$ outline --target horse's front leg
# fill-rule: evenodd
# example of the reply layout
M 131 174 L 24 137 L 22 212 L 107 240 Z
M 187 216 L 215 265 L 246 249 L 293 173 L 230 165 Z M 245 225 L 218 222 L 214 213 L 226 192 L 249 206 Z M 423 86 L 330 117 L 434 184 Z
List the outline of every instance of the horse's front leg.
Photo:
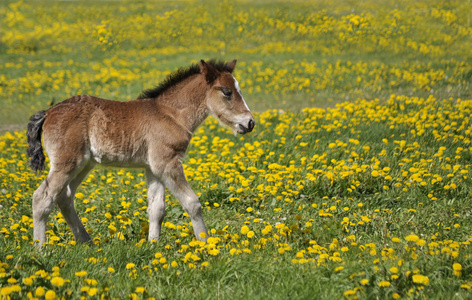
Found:
M 160 235 L 161 231 L 161 226 L 164 218 L 165 212 L 165 187 L 151 171 L 147 169 L 146 174 L 147 186 L 148 206 L 147 210 L 149 218 L 149 230 L 148 241 L 159 240 Z
M 196 238 L 201 241 L 207 241 L 208 233 L 204 222 L 202 212 L 202 208 L 198 198 L 189 185 L 185 177 L 182 164 L 179 159 L 175 158 L 174 160 L 168 163 L 165 169 L 164 175 L 162 179 L 165 185 L 180 202 L 183 208 L 190 216 Z

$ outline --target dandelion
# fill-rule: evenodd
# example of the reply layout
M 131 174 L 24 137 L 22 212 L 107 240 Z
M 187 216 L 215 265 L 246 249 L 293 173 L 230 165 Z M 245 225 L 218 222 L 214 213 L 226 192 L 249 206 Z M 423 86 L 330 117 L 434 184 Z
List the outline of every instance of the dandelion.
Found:
M 59 277 L 53 277 L 51 280 L 51 284 L 54 286 L 58 287 L 62 287 L 63 286 L 65 281 L 64 280 L 63 278 Z
M 25 277 L 27 278 L 23 278 L 22 283 L 27 286 L 29 286 L 33 284 L 33 279 L 30 277 Z
M 94 287 L 95 288 L 92 288 L 88 289 L 87 294 L 91 297 L 95 296 L 98 292 L 98 289 Z
M 337 272 L 343 271 L 342 270 L 345 268 L 343 266 L 340 266 L 334 269 L 335 274 Z
M 45 296 L 44 296 L 46 300 L 52 300 L 56 299 L 56 295 L 55 291 L 51 290 L 48 290 L 45 294 Z
M 426 241 L 424 239 L 420 239 L 416 241 L 416 244 L 419 246 L 425 246 L 426 245 Z
M 425 285 L 429 284 L 429 278 L 426 276 L 418 274 L 416 274 L 412 276 L 412 279 L 415 284 L 416 283 L 420 284 Z
M 388 281 L 383 281 L 379 282 L 378 286 L 381 287 L 390 287 L 391 285 L 392 284 Z
M 12 292 L 10 287 L 2 287 L 0 290 L 0 296 L 3 296 L 0 298 L 4 298 L 7 299 L 6 295 L 7 297 Z
M 453 274 L 458 277 L 460 277 L 462 274 L 462 265 L 458 263 L 454 263 L 453 266 Z
M 11 277 L 12 278 L 8 278 L 7 282 L 10 284 L 16 284 L 17 282 L 17 280 L 15 278 Z
M 406 235 L 405 240 L 412 242 L 417 242 L 419 239 L 420 238 L 416 235 L 412 234 L 407 236 Z
M 133 263 L 129 263 L 126 265 L 126 269 L 129 269 L 127 270 L 135 268 L 135 264 Z
M 88 273 L 85 271 L 77 271 L 79 272 L 75 272 L 75 276 L 80 277 L 85 277 Z
M 35 291 L 35 295 L 38 297 L 40 297 L 44 296 L 46 292 L 44 288 L 42 286 L 38 286 L 40 287 L 37 287 Z
M 348 290 L 344 292 L 344 296 L 348 298 L 351 296 L 355 295 L 356 293 L 356 291 L 354 290 Z

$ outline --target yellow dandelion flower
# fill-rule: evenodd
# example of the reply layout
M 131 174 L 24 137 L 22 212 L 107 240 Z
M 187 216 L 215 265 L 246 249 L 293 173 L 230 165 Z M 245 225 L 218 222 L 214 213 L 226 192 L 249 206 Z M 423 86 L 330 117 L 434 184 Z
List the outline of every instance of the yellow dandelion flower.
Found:
M 391 285 L 392 284 L 388 281 L 383 281 L 379 282 L 378 286 L 381 287 L 390 287 Z
M 457 263 L 454 263 L 453 266 L 453 274 L 458 277 L 460 277 L 462 274 L 462 268 L 461 264 Z
M 456 271 L 461 271 L 462 269 L 462 265 L 458 263 L 454 263 L 453 266 L 453 270 Z
M 41 297 L 45 295 L 46 292 L 44 288 L 40 286 L 41 287 L 36 288 L 35 293 L 35 294 L 37 297 Z
M 54 286 L 58 287 L 62 287 L 63 286 L 65 281 L 64 280 L 63 278 L 59 277 L 53 277 L 51 280 L 51 284 Z
M 405 240 L 412 242 L 417 242 L 419 239 L 420 238 L 416 235 L 412 234 L 407 236 L 406 235 Z
M 10 284 L 16 284 L 17 282 L 18 281 L 14 278 L 10 278 L 6 281 Z
M 415 284 L 416 283 L 420 284 L 425 285 L 429 284 L 429 278 L 426 276 L 420 274 L 416 274 L 412 276 L 412 279 Z
M 57 298 L 55 291 L 51 290 L 48 290 L 45 294 L 45 296 L 44 296 L 46 300 L 53 300 Z
M 420 240 L 416 241 L 416 243 L 418 246 L 422 246 L 426 245 L 426 241 L 423 239 L 418 239 Z
M 129 263 L 126 265 L 126 269 L 129 269 L 127 270 L 135 268 L 135 264 L 133 263 Z
M 336 268 L 335 267 L 334 272 L 338 272 L 343 270 L 345 268 L 342 266 L 340 266 Z
M 91 297 L 95 296 L 98 292 L 98 288 L 90 288 L 87 292 L 87 294 Z
M 78 277 L 85 277 L 88 273 L 85 271 L 79 271 L 74 274 Z
M 0 298 L 5 299 L 9 299 L 9 297 L 6 297 L 12 292 L 10 287 L 6 286 L 8 287 L 2 287 L 0 290 L 0 296 L 1 296 Z
M 356 291 L 354 290 L 348 290 L 344 292 L 344 296 L 348 298 L 351 296 L 355 295 L 356 293 Z

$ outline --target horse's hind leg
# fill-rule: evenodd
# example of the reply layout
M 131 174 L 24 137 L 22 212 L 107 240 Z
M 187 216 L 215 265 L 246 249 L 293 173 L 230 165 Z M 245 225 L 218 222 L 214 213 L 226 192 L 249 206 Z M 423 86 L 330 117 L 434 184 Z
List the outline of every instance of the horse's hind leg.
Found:
M 161 231 L 161 226 L 164 218 L 165 212 L 165 187 L 151 171 L 147 169 L 146 173 L 147 185 L 148 206 L 147 210 L 149 218 L 149 231 L 148 240 L 150 241 L 159 239 Z
M 73 234 L 76 241 L 80 243 L 89 242 L 91 241 L 91 239 L 78 216 L 76 211 L 74 207 L 74 200 L 76 191 L 78 187 L 83 180 L 89 172 L 95 166 L 92 164 L 86 166 L 83 170 L 78 173 L 75 177 L 62 192 L 57 200 L 57 204 L 60 209 L 62 214 L 70 228 Z
M 33 214 L 34 232 L 33 234 L 35 242 L 39 248 L 46 242 L 46 227 L 49 214 L 51 213 L 59 196 L 65 188 L 71 179 L 71 173 L 60 170 L 56 170 L 52 167 L 47 177 L 33 195 Z

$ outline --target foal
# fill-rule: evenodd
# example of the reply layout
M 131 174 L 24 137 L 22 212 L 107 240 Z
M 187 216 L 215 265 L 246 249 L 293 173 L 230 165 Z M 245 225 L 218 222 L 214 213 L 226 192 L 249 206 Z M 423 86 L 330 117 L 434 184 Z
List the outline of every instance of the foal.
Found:
M 208 233 L 203 220 L 201 205 L 196 195 L 186 181 L 181 161 L 192 137 L 194 131 L 210 113 L 214 115 L 236 133 L 244 134 L 253 131 L 255 121 L 242 96 L 238 83 L 232 74 L 236 64 L 236 60 L 227 63 L 201 60 L 199 64 L 195 64 L 185 69 L 179 69 L 156 88 L 144 91 L 138 99 L 126 102 L 111 101 L 87 95 L 75 96 L 31 117 L 27 132 L 29 147 L 27 153 L 31 158 L 30 165 L 34 171 L 44 170 L 45 160 L 41 140 L 42 133 L 44 146 L 49 156 L 51 168 L 47 177 L 33 195 L 34 240 L 39 249 L 46 241 L 46 228 L 48 216 L 57 203 L 77 242 L 90 242 L 91 239 L 80 220 L 74 208 L 74 199 L 77 188 L 89 172 L 97 164 L 120 167 L 145 168 L 148 191 L 149 240 L 159 240 L 165 209 L 165 186 L 169 189 L 179 200 L 191 219 L 195 235 L 198 240 L 205 241 Z

